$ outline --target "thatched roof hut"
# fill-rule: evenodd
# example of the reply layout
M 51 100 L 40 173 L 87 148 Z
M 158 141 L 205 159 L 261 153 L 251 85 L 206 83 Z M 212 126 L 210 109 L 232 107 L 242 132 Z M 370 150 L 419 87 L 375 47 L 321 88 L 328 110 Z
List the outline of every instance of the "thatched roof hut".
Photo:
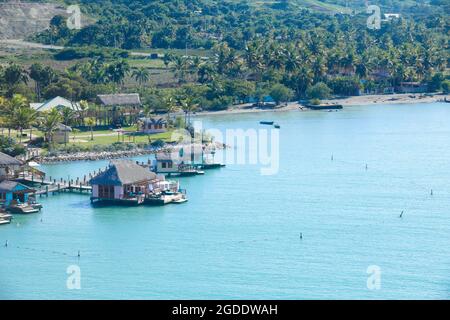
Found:
M 133 94 L 112 94 L 98 95 L 98 100 L 101 105 L 106 106 L 140 106 L 141 102 L 139 94 L 135 93 L 131 93 Z
M 141 166 L 137 164 L 132 161 L 126 160 L 115 160 L 117 161 L 112 161 L 108 169 L 102 172 L 90 180 L 90 185 L 99 185 L 120 186 L 136 184 L 144 182 L 148 182 L 154 180 L 158 178 L 156 174 L 148 169 Z

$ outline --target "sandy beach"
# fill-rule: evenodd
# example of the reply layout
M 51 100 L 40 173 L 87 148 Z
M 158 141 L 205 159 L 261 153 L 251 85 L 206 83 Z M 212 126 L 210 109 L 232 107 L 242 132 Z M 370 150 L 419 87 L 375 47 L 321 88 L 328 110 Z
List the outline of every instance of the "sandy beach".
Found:
M 438 94 L 433 95 L 413 94 L 409 93 L 407 94 L 372 95 L 356 96 L 343 98 L 322 100 L 322 104 L 339 104 L 345 107 L 370 105 L 389 104 L 403 104 L 428 103 L 443 102 L 445 99 L 450 100 L 450 95 Z M 203 111 L 195 113 L 194 116 L 213 115 L 223 115 L 258 112 L 282 112 L 295 110 L 306 111 L 310 111 L 298 102 L 290 102 L 279 107 L 275 108 L 268 107 L 268 108 L 253 107 L 252 104 L 245 104 L 233 106 L 226 110 L 216 111 Z

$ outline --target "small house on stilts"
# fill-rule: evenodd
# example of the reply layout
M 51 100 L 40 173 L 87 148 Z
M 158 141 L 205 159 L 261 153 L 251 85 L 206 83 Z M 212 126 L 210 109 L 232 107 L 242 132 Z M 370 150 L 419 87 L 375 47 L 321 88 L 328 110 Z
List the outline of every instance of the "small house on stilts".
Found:
M 149 168 L 128 160 L 116 160 L 111 162 L 109 168 L 96 176 L 89 181 L 92 186 L 92 191 L 91 202 L 105 202 L 128 205 L 138 205 L 146 203 L 148 199 L 152 199 L 152 201 L 166 193 L 178 194 L 178 183 L 166 181 L 164 177 L 150 171 Z

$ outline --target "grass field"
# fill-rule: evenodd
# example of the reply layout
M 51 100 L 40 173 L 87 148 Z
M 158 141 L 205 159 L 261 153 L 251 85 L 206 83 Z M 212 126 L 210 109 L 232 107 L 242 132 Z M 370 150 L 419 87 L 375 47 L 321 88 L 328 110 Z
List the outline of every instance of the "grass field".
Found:
M 66 145 L 76 145 L 88 147 L 96 145 L 110 145 L 117 142 L 128 143 L 150 143 L 155 141 L 160 140 L 167 142 L 171 142 L 172 133 L 171 131 L 167 131 L 169 132 L 147 135 L 127 135 L 116 133 L 107 135 L 103 135 L 99 136 L 94 135 L 94 139 L 92 141 L 90 135 L 84 136 L 87 134 L 83 132 L 83 136 L 77 135 L 71 135 L 69 143 Z

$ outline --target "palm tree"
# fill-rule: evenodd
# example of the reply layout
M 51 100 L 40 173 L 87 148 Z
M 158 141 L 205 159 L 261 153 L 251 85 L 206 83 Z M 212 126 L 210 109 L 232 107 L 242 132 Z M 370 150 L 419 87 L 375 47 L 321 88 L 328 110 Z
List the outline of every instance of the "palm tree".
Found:
M 26 71 L 20 66 L 16 64 L 11 64 L 3 70 L 3 78 L 9 90 L 10 89 L 22 82 L 26 84 L 28 81 L 28 77 Z
M 60 114 L 57 109 L 53 109 L 49 112 L 47 112 L 42 115 L 40 124 L 42 132 L 44 133 L 45 141 L 49 142 L 50 147 L 51 146 L 53 141 L 52 142 L 52 137 L 54 132 L 57 128 L 62 119 Z
M 34 80 L 35 82 L 35 92 L 38 99 L 38 101 L 41 97 L 42 88 L 48 85 L 55 80 L 56 76 L 52 68 L 48 67 L 49 66 L 44 67 L 39 63 L 35 63 L 30 67 L 29 74 L 30 78 Z
M 213 81 L 214 78 L 216 74 L 214 68 L 211 64 L 207 63 L 200 65 L 197 71 L 197 77 L 199 82 L 202 83 L 206 83 L 212 81 Z
M 143 107 L 143 112 L 145 117 L 151 117 L 151 113 L 152 114 L 154 110 L 153 109 L 149 104 L 145 104 Z
M 11 130 L 18 127 L 17 118 L 16 120 L 17 115 L 16 113 L 20 110 L 25 108 L 28 107 L 28 103 L 27 99 L 23 96 L 19 94 L 15 94 L 10 100 L 8 104 L 6 106 L 7 108 L 5 113 L 8 131 L 8 136 L 11 137 Z
M 109 81 L 113 82 L 117 85 L 118 85 L 122 86 L 124 82 L 125 77 L 127 76 L 130 70 L 130 66 L 126 60 L 120 60 L 122 61 L 115 62 L 109 65 L 106 69 L 106 73 L 109 80 Z
M 5 117 L 7 108 L 9 101 L 5 98 L 0 96 L 0 112 L 1 116 L 0 117 L 0 121 L 1 135 L 3 135 L 5 126 L 7 126 L 7 118 Z
M 181 100 L 180 102 L 182 110 L 185 112 L 185 123 L 188 125 L 190 125 L 190 117 L 191 113 L 197 109 L 198 105 L 194 103 L 192 98 L 190 97 L 186 97 L 186 98 Z
M 177 106 L 175 100 L 172 96 L 168 96 L 164 99 L 164 103 L 167 113 L 167 118 L 168 122 L 170 119 L 170 115 L 171 113 L 176 111 L 177 110 Z
M 64 108 L 60 110 L 61 117 L 62 121 L 63 124 L 67 126 L 71 126 L 73 121 L 75 117 L 76 116 L 74 111 L 71 108 L 65 107 Z
M 91 141 L 95 140 L 94 139 L 93 134 L 93 128 L 96 124 L 96 122 L 95 118 L 91 117 L 89 117 L 85 119 L 85 124 L 90 127 L 91 137 Z
M 86 115 L 87 110 L 89 109 L 89 105 L 88 101 L 84 100 L 81 100 L 79 103 L 80 108 L 79 109 L 77 113 L 78 113 L 77 118 L 78 116 L 78 119 L 81 123 L 78 124 L 82 124 Z
M 22 140 L 23 132 L 24 129 L 32 128 L 32 127 L 35 122 L 37 118 L 37 112 L 29 107 L 27 106 L 23 106 L 14 110 L 14 122 L 16 129 L 20 131 L 19 142 L 23 141 Z M 32 130 L 30 133 L 30 141 L 32 138 Z
M 166 68 L 168 68 L 170 63 L 173 61 L 174 57 L 170 52 L 168 52 L 164 54 L 163 58 L 163 62 Z
M 172 67 L 175 74 L 178 79 L 179 83 L 183 83 L 186 79 L 187 71 L 189 67 L 189 60 L 187 57 L 175 56 L 173 60 L 173 67 Z
M 143 84 L 149 81 L 150 77 L 150 74 L 147 68 L 142 67 L 134 70 L 133 69 L 132 76 L 137 82 L 138 82 L 141 87 L 143 87 Z

